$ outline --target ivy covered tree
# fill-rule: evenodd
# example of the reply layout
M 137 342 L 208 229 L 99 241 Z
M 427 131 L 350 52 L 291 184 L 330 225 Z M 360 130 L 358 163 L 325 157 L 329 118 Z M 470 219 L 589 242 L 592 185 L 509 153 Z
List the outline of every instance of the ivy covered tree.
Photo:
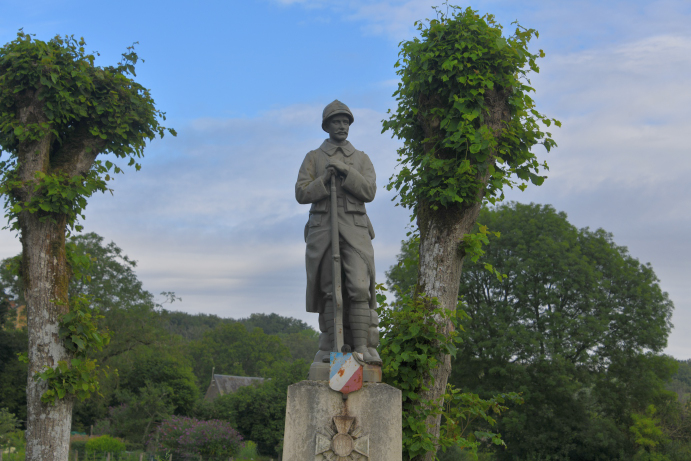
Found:
M 399 203 L 412 211 L 412 219 L 416 220 L 420 238 L 418 275 L 414 296 L 437 300 L 442 309 L 456 310 L 459 282 L 463 260 L 466 254 L 477 255 L 484 235 L 470 235 L 484 199 L 493 202 L 503 197 L 502 188 L 515 185 L 517 177 L 521 190 L 530 182 L 540 186 L 546 177 L 540 175 L 541 167 L 531 149 L 540 143 L 548 150 L 556 145 L 549 132 L 543 132 L 541 127 L 560 122 L 549 119 L 537 111 L 529 93 L 534 91 L 527 77 L 529 73 L 539 71 L 535 60 L 545 54 L 528 52 L 528 42 L 538 35 L 537 31 L 517 25 L 513 34 L 506 37 L 492 15 L 481 16 L 474 10 L 448 6 L 448 10 L 436 8 L 437 18 L 427 22 L 417 22 L 420 37 L 401 43 L 400 59 L 396 64 L 401 81 L 395 94 L 398 108 L 383 125 L 384 131 L 389 130 L 404 143 L 398 152 L 401 169 L 391 179 L 388 188 L 396 190 Z M 425 380 L 419 393 L 424 402 L 443 397 L 451 367 L 450 355 L 438 356 L 439 365 Z M 438 437 L 441 416 L 427 418 L 429 433 Z M 441 322 L 446 333 L 453 331 L 452 323 Z M 433 460 L 436 454 L 431 451 L 419 459 Z
M 637 451 L 630 429 L 639 413 L 642 419 L 653 404 L 666 425 L 674 426 L 677 438 L 686 437 L 681 408 L 676 407 L 676 395 L 664 389 L 677 367 L 676 361 L 662 354 L 671 328 L 672 303 L 649 264 L 641 264 L 605 230 L 578 229 L 567 221 L 566 214 L 546 205 L 512 203 L 480 210 L 479 221 L 501 234 L 500 238 L 491 238 L 481 261 L 467 263 L 460 279 L 460 297 L 466 314 L 461 319 L 459 351 L 452 361 L 451 383 L 484 398 L 510 391 L 520 392 L 525 403 L 513 407 L 499 419 L 495 430 L 501 434 L 507 446 L 494 448 L 496 460 L 537 459 L 567 460 L 632 459 Z M 397 264 L 387 272 L 388 282 L 405 290 L 415 285 L 415 274 L 409 263 L 417 260 L 417 248 L 405 241 Z M 490 264 L 507 277 L 498 278 L 483 267 Z
M 117 159 L 127 159 L 137 170 L 146 142 L 164 134 L 166 130 L 159 122 L 166 117 L 156 108 L 149 91 L 132 79 L 138 57 L 130 46 L 117 66 L 101 67 L 95 65 L 95 56 L 85 52 L 83 39 L 60 37 L 44 42 L 20 31 L 16 39 L 0 48 L 0 149 L 4 151 L 0 167 L 0 192 L 4 194 L 6 215 L 12 229 L 19 231 L 23 250 L 20 268 L 28 314 L 27 448 L 26 459 L 47 461 L 67 459 L 72 408 L 76 396 L 85 397 L 96 389 L 93 362 L 80 359 L 87 351 L 103 346 L 102 336 L 92 329 L 94 319 L 78 307 L 84 303 L 69 302 L 68 290 L 70 277 L 79 276 L 81 259 L 73 257 L 66 247 L 66 236 L 73 229 L 79 230 L 78 217 L 82 218 L 88 198 L 96 192 L 106 192 L 112 174 L 123 172 L 114 162 L 99 160 L 99 155 L 109 154 Z M 89 334 L 76 339 L 62 321 L 71 313 L 68 323 L 93 322 L 82 326 Z

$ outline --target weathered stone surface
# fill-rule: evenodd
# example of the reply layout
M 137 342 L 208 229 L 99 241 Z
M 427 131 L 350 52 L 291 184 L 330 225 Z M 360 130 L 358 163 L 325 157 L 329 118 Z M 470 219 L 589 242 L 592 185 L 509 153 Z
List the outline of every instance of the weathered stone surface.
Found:
M 286 414 L 283 456 L 283 461 L 317 461 L 328 460 L 335 456 L 334 449 L 341 454 L 348 452 L 342 459 L 351 460 L 386 461 L 400 461 L 402 457 L 402 407 L 400 390 L 382 383 L 365 383 L 362 389 L 349 395 L 347 400 L 343 400 L 342 394 L 331 390 L 325 381 L 303 381 L 289 387 Z M 352 423 L 345 424 L 350 418 L 354 418 Z
M 376 348 L 379 344 L 378 319 L 376 308 L 374 251 L 371 241 L 374 237 L 374 230 L 367 214 L 365 204 L 373 200 L 377 192 L 376 175 L 371 160 L 365 153 L 354 148 L 347 138 L 354 116 L 348 107 L 340 101 L 334 101 L 323 110 L 322 128 L 330 135 L 319 148 L 309 152 L 301 165 L 295 187 L 295 197 L 299 204 L 311 204 L 308 221 L 305 227 L 307 288 L 306 293 L 306 312 L 318 312 L 320 333 L 319 349 L 313 361 L 317 363 L 328 362 L 330 352 L 359 352 L 368 364 L 382 364 Z

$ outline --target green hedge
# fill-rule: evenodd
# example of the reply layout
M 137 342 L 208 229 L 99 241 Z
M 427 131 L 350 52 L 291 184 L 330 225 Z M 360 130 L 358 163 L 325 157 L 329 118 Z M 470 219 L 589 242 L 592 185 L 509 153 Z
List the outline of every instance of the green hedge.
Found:
M 117 454 L 125 451 L 126 447 L 125 443 L 117 439 L 107 435 L 91 439 L 86 442 L 85 446 L 87 453 L 110 453 Z

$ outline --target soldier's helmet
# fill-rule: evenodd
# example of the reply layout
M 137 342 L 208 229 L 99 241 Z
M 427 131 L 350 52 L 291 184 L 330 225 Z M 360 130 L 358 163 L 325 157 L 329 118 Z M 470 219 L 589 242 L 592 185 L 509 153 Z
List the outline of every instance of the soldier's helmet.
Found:
M 335 115 L 344 114 L 348 116 L 351 125 L 354 121 L 354 117 L 352 113 L 348 107 L 343 103 L 337 100 L 335 100 L 327 105 L 323 111 L 322 124 L 322 129 L 326 132 L 325 125 L 329 118 Z

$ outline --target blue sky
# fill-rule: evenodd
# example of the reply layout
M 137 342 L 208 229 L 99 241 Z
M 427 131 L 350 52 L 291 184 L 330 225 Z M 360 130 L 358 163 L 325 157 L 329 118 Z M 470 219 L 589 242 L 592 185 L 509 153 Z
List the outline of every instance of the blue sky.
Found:
M 357 117 L 349 139 L 372 157 L 381 189 L 368 210 L 378 235 L 374 241 L 379 279 L 393 262 L 408 221 L 406 212 L 394 206 L 383 186 L 394 170 L 397 141 L 379 132 L 398 80 L 394 71 L 400 41 L 415 36 L 414 21 L 432 16 L 434 1 L 356 0 L 165 1 L 114 2 L 54 1 L 21 2 L 0 0 L 0 43 L 11 41 L 20 27 L 44 40 L 64 33 L 86 38 L 87 49 L 100 51 L 99 65 L 114 64 L 129 45 L 138 40 L 137 53 L 147 61 L 138 66 L 138 80 L 147 87 L 180 135 L 150 144 L 141 172 L 128 171 L 114 182 L 115 196 L 96 196 L 89 204 L 84 228 L 114 241 L 139 263 L 137 272 L 150 292 L 175 291 L 183 300 L 172 308 L 238 318 L 260 311 L 298 317 L 316 326 L 316 316 L 304 312 L 304 243 L 301 236 L 308 209 L 294 202 L 293 186 L 302 157 L 325 137 L 319 126 L 322 107 L 337 97 L 349 105 Z M 555 134 L 559 147 L 550 154 L 535 150 L 552 168 L 545 185 L 508 193 L 509 200 L 552 204 L 579 227 L 605 228 L 641 262 L 650 262 L 676 306 L 668 353 L 680 358 L 691 358 L 691 200 L 689 193 L 691 158 L 687 134 L 691 132 L 691 90 L 687 84 L 691 69 L 691 4 L 687 1 L 470 1 L 472 8 L 495 14 L 508 32 L 514 19 L 541 32 L 533 47 L 548 53 L 533 81 L 541 111 L 564 122 Z M 15 255 L 21 247 L 11 232 L 1 231 L 0 256 Z

